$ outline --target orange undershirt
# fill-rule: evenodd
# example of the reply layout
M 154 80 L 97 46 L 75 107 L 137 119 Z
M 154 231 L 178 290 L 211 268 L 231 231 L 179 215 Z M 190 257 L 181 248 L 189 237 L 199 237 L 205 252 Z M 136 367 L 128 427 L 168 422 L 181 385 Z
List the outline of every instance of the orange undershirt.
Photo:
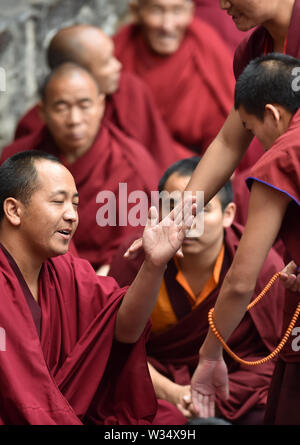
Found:
M 218 255 L 212 275 L 208 279 L 199 295 L 197 297 L 193 292 L 189 284 L 180 268 L 178 261 L 174 258 L 176 266 L 178 271 L 176 277 L 177 282 L 185 289 L 192 305 L 192 309 L 194 309 L 204 301 L 217 286 L 219 282 L 224 256 L 225 247 L 223 245 Z M 152 321 L 152 332 L 162 332 L 178 322 L 177 318 L 171 304 L 164 280 L 163 281 L 159 293 L 157 302 L 151 317 Z

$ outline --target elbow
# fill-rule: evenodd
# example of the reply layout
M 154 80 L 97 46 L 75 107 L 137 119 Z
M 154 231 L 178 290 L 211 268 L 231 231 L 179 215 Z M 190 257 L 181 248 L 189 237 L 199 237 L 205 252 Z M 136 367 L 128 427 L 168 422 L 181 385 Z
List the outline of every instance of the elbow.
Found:
M 117 323 L 116 326 L 115 330 L 115 334 L 114 336 L 116 341 L 123 343 L 129 344 L 133 344 L 137 342 L 140 338 L 143 332 L 139 330 L 129 326 L 122 326 L 121 323 Z
M 224 286 L 232 296 L 234 296 L 239 299 L 247 299 L 254 294 L 255 290 L 256 282 L 255 282 L 245 275 L 234 272 L 229 271 L 227 275 L 224 280 Z

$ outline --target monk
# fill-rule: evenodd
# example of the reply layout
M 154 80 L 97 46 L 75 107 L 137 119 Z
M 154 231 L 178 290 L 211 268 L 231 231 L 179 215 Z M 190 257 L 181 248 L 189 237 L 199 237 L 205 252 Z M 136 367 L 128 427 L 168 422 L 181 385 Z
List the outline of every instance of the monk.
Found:
M 300 126 L 300 96 L 295 73 L 299 71 L 300 60 L 293 57 L 274 53 L 252 60 L 237 81 L 235 96 L 235 107 L 240 117 L 243 126 L 257 136 L 265 148 L 266 152 L 253 168 L 248 180 L 251 191 L 248 217 L 245 230 L 238 247 L 233 263 L 224 280 L 213 314 L 214 322 L 223 339 L 227 340 L 245 314 L 246 308 L 254 289 L 265 258 L 278 234 L 283 238 L 288 256 L 287 260 L 294 261 L 295 266 L 300 264 L 299 224 L 300 212 L 300 177 L 299 170 L 300 152 L 299 148 Z M 297 319 L 278 360 L 271 385 L 265 422 L 269 424 L 289 424 L 300 425 L 299 409 L 299 319 Z M 222 347 L 210 330 L 200 350 L 200 359 L 192 380 L 193 399 L 196 410 L 202 417 L 211 416 L 214 411 L 214 401 L 215 393 L 224 398 L 228 395 L 227 374 L 226 366 L 222 357 Z M 296 288 L 286 291 L 282 336 L 287 329 L 299 300 L 299 292 Z M 299 268 L 294 267 L 293 273 L 298 274 Z M 284 280 L 289 277 L 285 275 Z
M 91 74 L 78 65 L 66 63 L 55 69 L 46 80 L 42 93 L 42 100 L 38 107 L 45 123 L 40 131 L 19 139 L 3 150 L 0 161 L 2 162 L 15 153 L 30 149 L 45 151 L 59 157 L 73 175 L 82 200 L 79 210 L 80 224 L 74 236 L 74 243 L 80 256 L 90 261 L 93 267 L 101 273 L 106 274 L 114 251 L 123 237 L 136 232 L 138 226 L 143 226 L 147 217 L 147 204 L 142 203 L 144 212 L 136 226 L 128 223 L 128 215 L 134 206 L 134 200 L 129 201 L 130 194 L 138 191 L 150 198 L 151 191 L 156 189 L 158 180 L 158 169 L 148 151 L 136 141 L 128 137 L 112 124 L 103 118 L 105 107 L 105 97 L 99 90 L 98 84 Z
M 0 308 L 1 334 L 5 333 L 5 343 L 0 350 L 0 424 L 80 425 L 85 423 L 108 424 L 151 424 L 155 419 L 157 404 L 146 362 L 145 343 L 150 326 L 148 321 L 153 308 L 166 264 L 180 246 L 193 221 L 194 205 L 192 201 L 183 209 L 188 218 L 182 219 L 182 206 L 178 206 L 166 222 L 159 223 L 155 207 L 150 209 L 148 223 L 144 232 L 145 260 L 135 281 L 129 288 L 119 288 L 113 277 L 98 277 L 87 261 L 67 253 L 69 244 L 78 224 L 79 195 L 72 174 L 54 156 L 38 151 L 27 151 L 15 155 L 4 162 L 0 168 L 0 261 L 1 303 Z
M 195 411 L 191 402 L 190 391 L 191 377 L 198 362 L 198 348 L 204 340 L 208 330 L 208 310 L 214 306 L 224 278 L 232 262 L 244 227 L 233 223 L 236 209 L 231 183 L 229 181 L 213 199 L 204 208 L 204 232 L 200 237 L 196 230 L 182 244 L 183 258 L 174 257 L 168 264 L 160 290 L 157 302 L 151 317 L 152 321 L 151 335 L 147 343 L 147 349 L 150 371 L 157 397 L 162 398 L 174 404 L 189 420 L 195 416 Z M 226 360 L 229 376 L 230 398 L 226 401 L 216 398 L 216 415 L 234 424 L 263 424 L 267 396 L 272 374 L 274 370 L 274 362 L 251 369 L 235 363 L 233 359 L 227 355 Z M 283 315 L 283 303 L 282 287 L 278 281 L 257 310 L 248 313 L 229 340 L 229 344 L 237 350 L 245 358 L 251 359 L 269 354 L 279 342 Z M 168 192 L 167 198 L 162 196 L 162 206 L 168 204 L 168 197 L 182 193 L 199 161 L 198 157 L 179 161 L 171 166 L 162 177 L 159 184 L 159 192 Z M 135 277 L 132 273 L 132 267 L 137 272 L 143 259 L 143 255 L 131 262 L 122 259 L 127 245 L 120 247 L 113 261 L 110 273 L 122 286 L 130 284 Z M 258 295 L 272 275 L 283 268 L 283 262 L 275 251 L 271 250 L 265 261 L 254 292 L 254 297 Z
M 49 67 L 53 69 L 63 62 L 73 62 L 83 66 L 92 73 L 98 82 L 102 93 L 105 97 L 105 103 L 104 120 L 111 122 L 120 130 L 143 145 L 150 153 L 157 165 L 161 173 L 173 162 L 184 157 L 190 156 L 190 152 L 173 140 L 161 118 L 148 87 L 135 75 L 124 71 L 121 64 L 114 55 L 114 42 L 100 28 L 89 25 L 75 25 L 63 28 L 56 33 L 50 42 L 47 52 L 47 59 Z M 18 124 L 15 137 L 18 138 L 36 131 L 41 128 L 43 122 L 39 114 L 39 106 L 38 104 L 28 111 Z
M 125 27 L 114 37 L 116 56 L 122 63 L 125 69 L 137 75 L 148 84 L 164 120 L 174 138 L 182 144 L 198 153 L 202 153 L 217 134 L 224 122 L 233 102 L 234 80 L 232 69 L 232 61 L 231 52 L 216 31 L 206 23 L 194 17 L 194 6 L 192 0 L 137 0 L 131 3 L 135 23 Z

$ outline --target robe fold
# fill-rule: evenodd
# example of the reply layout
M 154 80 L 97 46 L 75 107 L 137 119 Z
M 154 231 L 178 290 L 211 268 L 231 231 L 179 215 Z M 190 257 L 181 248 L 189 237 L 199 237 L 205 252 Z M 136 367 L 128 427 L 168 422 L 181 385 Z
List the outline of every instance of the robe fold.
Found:
M 102 124 L 98 134 L 91 148 L 75 162 L 70 164 L 65 161 L 47 129 L 43 127 L 41 131 L 17 140 L 12 144 L 4 149 L 1 156 L 1 163 L 6 159 L 17 152 L 34 149 L 44 151 L 56 155 L 70 171 L 74 177 L 80 198 L 80 204 L 78 209 L 79 219 L 79 224 L 73 239 L 79 255 L 84 258 L 89 260 L 95 269 L 104 264 L 109 264 L 114 253 L 123 238 L 136 232 L 138 227 L 133 226 L 129 221 L 130 211 L 137 205 L 142 209 L 140 219 L 137 214 L 137 223 L 145 224 L 150 201 L 151 190 L 156 190 L 159 178 L 156 165 L 151 157 L 144 147 L 118 130 L 113 124 L 107 122 Z M 137 204 L 128 202 L 130 194 L 137 191 L 143 195 L 144 202 L 141 198 L 140 206 L 137 198 Z M 107 191 L 110 196 L 105 200 L 103 195 L 98 193 Z M 119 183 L 125 184 L 121 193 Z M 107 224 L 102 227 L 98 224 Z
M 119 343 L 114 340 L 115 320 L 120 303 L 127 289 L 120 289 L 113 278 L 97 276 L 87 261 L 74 257 L 69 254 L 50 259 L 43 264 L 39 278 L 39 302 L 41 314 L 41 332 L 39 337 L 29 305 L 24 293 L 24 286 L 18 278 L 5 253 L 0 249 L 0 281 L 2 291 L 0 295 L 0 325 L 6 339 L 6 347 L 0 351 L 0 423 L 4 424 L 79 425 L 83 423 L 112 424 L 150 424 L 156 412 L 156 400 L 147 366 L 145 351 L 145 339 L 151 326 L 147 326 L 139 341 L 133 345 Z
M 200 305 L 186 313 L 180 314 L 180 307 L 190 304 L 184 289 L 180 293 L 174 291 L 170 301 L 175 299 L 186 300 L 186 305 L 172 303 L 172 307 L 176 311 L 178 322 L 165 331 L 151 335 L 147 343 L 147 351 L 149 360 L 158 371 L 177 383 L 184 385 L 189 384 L 190 380 L 198 362 L 198 351 L 206 336 L 208 329 L 208 311 L 214 306 L 224 278 L 231 264 L 241 236 L 241 226 L 235 224 L 225 231 L 225 254 L 219 283 L 217 287 Z M 282 284 L 277 280 L 270 290 L 257 306 L 247 313 L 228 341 L 228 345 L 243 359 L 253 361 L 268 355 L 279 343 L 283 315 L 284 295 Z M 236 362 L 224 351 L 224 355 L 229 371 L 229 383 L 230 395 L 227 401 L 217 399 L 217 407 L 219 414 L 235 424 L 256 410 L 265 408 L 269 386 L 274 368 L 275 362 L 271 361 L 263 365 L 252 367 L 245 366 Z M 253 298 L 259 294 L 275 272 L 282 270 L 283 262 L 275 251 L 271 250 L 260 273 Z M 120 283 L 126 283 L 127 268 L 126 263 L 116 257 L 109 273 Z M 176 282 L 174 274 L 173 280 L 168 278 L 167 288 L 172 289 Z M 129 266 L 130 278 L 134 278 L 133 267 Z M 142 259 L 135 259 L 136 269 Z
M 123 71 L 120 78 L 120 84 L 118 89 L 114 94 L 106 96 L 106 104 L 104 120 L 115 125 L 120 130 L 130 137 L 139 142 L 150 154 L 157 166 L 158 170 L 161 174 L 173 163 L 180 159 L 192 156 L 194 154 L 175 141 L 174 141 L 162 120 L 153 98 L 147 86 L 138 77 L 131 73 Z M 39 115 L 38 105 L 35 105 L 22 117 L 17 126 L 15 134 L 15 139 L 21 138 L 39 130 L 43 127 L 43 123 Z
M 280 236 L 285 246 L 286 252 L 285 264 L 292 260 L 300 266 L 300 172 L 299 168 L 300 162 L 300 111 L 298 110 L 294 116 L 287 131 L 276 140 L 274 144 L 257 163 L 250 173 L 249 186 L 255 180 L 263 183 L 279 191 L 288 195 L 291 199 L 284 217 L 280 232 Z M 300 386 L 299 382 L 300 364 L 300 353 L 299 343 L 300 321 L 298 317 L 294 328 L 279 356 L 271 384 L 266 415 L 266 424 L 300 425 L 299 402 Z M 300 299 L 300 293 L 286 290 L 282 335 L 286 330 L 293 316 Z
M 207 24 L 195 18 L 189 27 L 179 49 L 172 55 L 164 57 L 154 53 L 148 46 L 143 37 L 139 26 L 135 25 L 124 26 L 114 37 L 116 57 L 122 62 L 124 69 L 138 75 L 149 86 L 162 117 L 175 140 L 198 153 L 203 153 L 209 144 L 215 137 L 222 126 L 233 104 L 234 78 L 232 71 L 232 57 L 230 51 L 214 29 Z

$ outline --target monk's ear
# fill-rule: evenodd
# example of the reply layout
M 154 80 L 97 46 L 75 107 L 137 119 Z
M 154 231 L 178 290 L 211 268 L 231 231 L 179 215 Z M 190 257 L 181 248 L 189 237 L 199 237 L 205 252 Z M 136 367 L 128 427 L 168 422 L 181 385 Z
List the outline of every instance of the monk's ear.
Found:
M 11 224 L 12 225 L 16 227 L 20 225 L 21 221 L 22 210 L 22 206 L 19 200 L 15 199 L 16 198 L 9 197 L 4 201 L 3 208 L 6 218 Z
M 37 109 L 39 116 L 43 122 L 46 122 L 45 111 L 44 103 L 41 101 L 40 100 L 37 104 Z
M 226 228 L 230 227 L 232 224 L 234 220 L 236 212 L 236 205 L 234 202 L 230 202 L 226 207 L 223 212 L 223 227 Z
M 281 114 L 281 110 L 276 105 L 270 104 L 266 104 L 265 108 L 265 112 L 268 116 L 272 118 L 273 121 L 277 124 L 278 124 L 282 117 Z

